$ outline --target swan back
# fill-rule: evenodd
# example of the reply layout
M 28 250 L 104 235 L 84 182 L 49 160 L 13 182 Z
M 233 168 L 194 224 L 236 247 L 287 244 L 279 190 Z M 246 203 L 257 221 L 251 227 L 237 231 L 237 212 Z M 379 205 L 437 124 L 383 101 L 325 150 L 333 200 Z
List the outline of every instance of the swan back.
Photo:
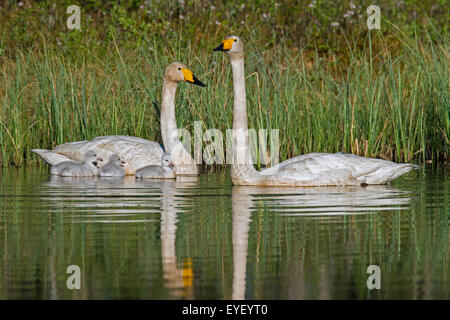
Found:
M 33 149 L 44 161 L 52 165 L 67 161 L 73 161 L 82 162 L 86 152 L 90 150 L 96 150 L 96 155 L 104 159 L 108 159 L 112 154 L 116 154 L 127 163 L 123 167 L 127 174 L 133 174 L 139 168 L 150 165 L 159 165 L 164 152 L 159 143 L 137 137 L 114 135 L 112 136 L 100 136 L 88 141 L 69 142 L 56 147 L 52 150 Z M 101 168 L 105 163 L 99 163 Z

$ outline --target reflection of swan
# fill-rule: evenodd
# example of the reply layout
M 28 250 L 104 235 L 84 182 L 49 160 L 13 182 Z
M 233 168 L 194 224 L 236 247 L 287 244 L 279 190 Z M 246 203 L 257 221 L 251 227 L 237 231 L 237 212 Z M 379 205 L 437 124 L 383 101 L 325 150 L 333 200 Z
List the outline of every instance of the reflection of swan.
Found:
M 44 193 L 39 196 L 50 202 L 51 206 L 48 210 L 51 211 L 53 207 L 56 212 L 68 212 L 65 218 L 76 223 L 123 223 L 155 221 L 155 219 L 148 219 L 148 213 L 160 213 L 159 203 L 161 184 L 156 181 L 153 183 L 141 183 L 136 180 L 134 176 L 114 177 L 67 177 L 51 176 L 49 181 L 44 184 Z M 66 205 L 69 201 L 70 205 Z
M 82 163 L 74 161 L 64 161 L 58 164 L 51 167 L 50 171 L 52 175 L 58 175 L 72 177 L 81 177 L 94 176 L 98 175 L 98 162 L 103 161 L 100 157 L 99 159 L 93 150 L 88 150 L 84 156 Z
M 257 186 L 232 186 L 232 224 L 233 261 L 234 269 L 233 278 L 232 299 L 245 299 L 246 283 L 249 277 L 246 269 L 247 263 L 249 236 L 249 231 L 251 220 L 251 212 L 257 208 L 263 206 L 275 214 L 295 216 L 299 218 L 314 215 L 329 217 L 335 215 L 342 215 L 366 213 L 374 213 L 383 210 L 391 210 L 408 209 L 411 200 L 410 193 L 399 190 L 391 186 L 369 186 L 365 188 L 354 186 L 350 186 L 319 188 L 309 188 L 301 189 L 293 187 L 273 187 L 269 188 Z M 256 241 L 250 237 L 250 241 Z M 304 288 L 296 288 L 302 291 Z M 300 287 L 302 279 L 300 279 Z
M 160 165 L 152 165 L 144 167 L 139 169 L 134 173 L 137 178 L 152 179 L 171 179 L 175 178 L 174 163 L 173 163 L 169 154 L 164 154 L 161 159 Z
M 171 183 L 179 189 L 196 183 L 198 179 L 196 176 L 178 176 L 176 180 L 163 180 L 137 179 L 133 176 L 115 177 L 70 177 L 50 176 L 49 180 L 43 183 L 43 189 L 44 193 L 39 195 L 53 202 L 53 205 L 63 206 L 67 211 L 72 212 L 78 209 L 82 211 L 89 208 L 101 217 L 105 214 L 119 214 L 127 216 L 131 216 L 136 214 L 150 212 L 160 213 L 160 207 L 158 202 L 161 197 L 161 191 L 162 187 Z M 66 201 L 71 201 L 70 206 L 65 205 Z
M 177 195 L 186 193 L 191 188 L 197 186 L 198 176 L 180 176 L 172 180 L 155 180 L 137 179 L 133 176 L 117 177 L 104 177 L 92 178 L 51 176 L 49 181 L 44 184 L 44 190 L 56 211 L 71 213 L 66 216 L 73 223 L 102 223 L 107 224 L 160 222 L 162 267 L 165 281 L 165 287 L 169 289 L 169 295 L 173 298 L 188 297 L 192 296 L 193 274 L 192 258 L 187 257 L 179 264 L 175 244 L 178 218 L 177 214 L 183 211 L 177 201 Z M 148 218 L 149 213 L 160 214 L 160 220 Z M 66 208 L 67 202 L 72 200 L 70 207 Z
M 310 215 L 333 215 L 366 214 L 386 210 L 406 210 L 411 200 L 410 194 L 390 186 L 383 185 L 369 186 L 364 188 L 356 186 L 349 186 L 318 188 L 308 188 L 302 189 L 300 194 L 299 189 L 282 187 L 270 188 L 270 192 L 264 192 L 265 187 L 258 188 L 258 201 L 264 201 L 265 205 L 272 211 L 280 213 L 282 215 L 297 215 L 301 216 Z
M 184 258 L 181 267 L 178 266 L 175 244 L 176 242 L 176 233 L 177 227 L 176 225 L 178 221 L 177 214 L 183 210 L 177 207 L 176 196 L 184 188 L 190 188 L 197 185 L 197 177 L 177 177 L 176 183 L 170 184 L 163 184 L 161 190 L 162 197 L 161 198 L 161 252 L 164 274 L 164 279 L 167 281 L 165 286 L 171 290 L 171 296 L 174 298 L 180 298 L 180 297 L 192 299 L 193 273 L 192 258 Z
M 246 187 L 237 186 L 233 186 L 232 191 L 232 210 L 233 214 L 232 223 L 232 234 L 233 256 L 233 262 L 234 266 L 233 273 L 233 277 L 232 300 L 242 300 L 245 298 L 246 278 L 247 250 L 248 252 L 248 236 L 250 219 L 252 198 L 247 192 Z
M 384 184 L 395 179 L 418 166 L 411 164 L 399 164 L 384 160 L 361 157 L 350 154 L 340 154 L 314 153 L 298 156 L 287 160 L 275 166 L 260 171 L 256 171 L 250 161 L 248 143 L 248 129 L 246 105 L 246 98 L 244 68 L 244 46 L 242 40 L 235 36 L 225 39 L 214 51 L 227 51 L 231 59 L 233 78 L 234 96 L 233 119 L 233 141 L 234 155 L 231 175 L 234 185 L 298 186 L 325 186 L 371 184 Z
M 51 165 L 54 165 L 64 161 L 72 160 L 81 161 L 87 150 L 95 150 L 100 157 L 107 159 L 113 153 L 117 154 L 121 158 L 127 162 L 124 168 L 127 174 L 132 175 L 137 169 L 154 164 L 159 165 L 164 151 L 158 143 L 137 137 L 115 135 L 97 137 L 89 141 L 82 141 L 66 143 L 57 147 L 52 150 L 36 149 L 31 150 L 36 153 L 46 162 Z M 183 64 L 176 62 L 169 65 L 166 69 L 162 92 L 161 113 L 161 132 L 166 152 L 170 153 L 177 167 L 176 174 L 182 174 L 193 175 L 197 174 L 197 168 L 189 153 L 184 149 L 178 137 L 178 131 L 175 116 L 175 96 L 178 82 L 187 81 L 201 86 L 205 86 Z

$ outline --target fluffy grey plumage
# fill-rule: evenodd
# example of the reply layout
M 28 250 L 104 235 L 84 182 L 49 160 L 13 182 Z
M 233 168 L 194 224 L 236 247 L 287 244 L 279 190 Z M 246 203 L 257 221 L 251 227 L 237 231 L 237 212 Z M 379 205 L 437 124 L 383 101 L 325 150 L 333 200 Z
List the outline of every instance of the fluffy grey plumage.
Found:
M 175 173 L 174 168 L 173 170 L 174 165 L 169 154 L 164 154 L 161 159 L 161 166 L 152 165 L 141 168 L 136 171 L 135 175 L 137 178 L 152 179 L 170 179 L 175 178 Z
M 51 174 L 65 176 L 94 176 L 98 175 L 98 161 L 104 161 L 100 158 L 98 158 L 95 152 L 90 150 L 85 153 L 83 162 L 81 163 L 74 161 L 65 161 L 51 167 L 50 172 Z
M 109 162 L 102 167 L 101 167 L 99 171 L 99 175 L 103 177 L 121 177 L 125 175 L 125 171 L 123 168 L 124 164 L 125 166 L 125 161 L 121 160 L 119 156 L 115 154 L 112 154 L 109 159 Z

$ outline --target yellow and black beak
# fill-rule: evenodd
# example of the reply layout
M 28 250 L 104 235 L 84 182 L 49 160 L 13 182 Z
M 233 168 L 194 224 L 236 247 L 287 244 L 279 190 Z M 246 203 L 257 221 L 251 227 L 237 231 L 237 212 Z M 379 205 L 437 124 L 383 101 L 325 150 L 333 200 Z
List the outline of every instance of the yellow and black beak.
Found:
M 212 50 L 214 51 L 229 51 L 232 47 L 233 44 L 235 40 L 236 39 L 230 38 L 228 39 L 223 40 L 221 44 L 217 47 Z
M 204 84 L 194 76 L 192 71 L 186 68 L 181 68 L 185 81 L 189 82 L 202 87 L 203 87 L 207 86 Z

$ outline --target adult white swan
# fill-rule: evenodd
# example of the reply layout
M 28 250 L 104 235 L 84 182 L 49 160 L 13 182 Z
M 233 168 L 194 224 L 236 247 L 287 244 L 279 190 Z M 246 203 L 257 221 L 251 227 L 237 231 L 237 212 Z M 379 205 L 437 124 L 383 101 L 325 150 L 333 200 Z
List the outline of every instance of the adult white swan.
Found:
M 234 93 L 233 118 L 233 158 L 231 176 L 233 184 L 240 185 L 293 186 L 326 186 L 372 184 L 384 184 L 419 166 L 411 164 L 400 164 L 379 159 L 366 158 L 350 154 L 342 154 L 314 153 L 302 155 L 289 159 L 274 166 L 257 172 L 250 160 L 248 144 L 248 128 L 246 106 L 246 96 L 244 70 L 244 45 L 241 39 L 236 36 L 232 36 L 225 39 L 214 51 L 222 51 L 227 52 L 231 59 Z
M 175 96 L 178 83 L 184 81 L 189 82 L 204 87 L 205 85 L 197 79 L 189 69 L 183 63 L 175 62 L 166 67 L 162 91 L 161 114 L 161 133 L 165 150 L 162 149 L 159 143 L 137 137 L 117 135 L 105 136 L 97 137 L 91 140 L 66 143 L 56 147 L 52 150 L 36 149 L 31 150 L 36 153 L 47 163 L 51 165 L 55 165 L 61 162 L 73 160 L 78 161 L 82 161 L 85 153 L 89 150 L 95 150 L 98 156 L 107 159 L 113 154 L 117 154 L 122 159 L 126 162 L 124 169 L 127 175 L 133 175 L 137 169 L 150 165 L 160 165 L 162 156 L 166 152 L 170 154 L 174 163 L 176 164 L 176 175 L 196 175 L 198 171 L 197 167 L 189 152 L 185 150 L 179 138 L 175 115 Z

